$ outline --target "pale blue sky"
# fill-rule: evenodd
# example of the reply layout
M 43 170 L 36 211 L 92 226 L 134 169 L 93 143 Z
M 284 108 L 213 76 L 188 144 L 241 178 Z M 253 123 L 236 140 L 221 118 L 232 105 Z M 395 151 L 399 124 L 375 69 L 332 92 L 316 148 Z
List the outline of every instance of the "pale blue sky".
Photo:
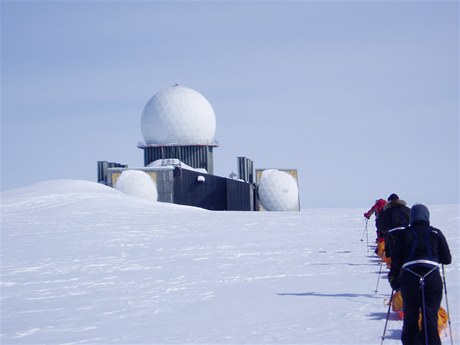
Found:
M 143 165 L 143 152 L 135 146 L 141 141 L 140 118 L 145 104 L 155 93 L 176 83 L 196 89 L 210 101 L 216 114 L 218 148 L 214 150 L 215 174 L 225 176 L 236 170 L 237 156 L 246 156 L 254 160 L 256 168 L 297 168 L 299 173 L 301 207 L 367 207 L 377 198 L 396 192 L 410 204 L 421 201 L 428 204 L 459 203 L 459 3 L 455 1 L 142 1 L 1 1 L 1 78 L 2 190 L 25 186 L 43 180 L 69 178 L 96 181 L 96 161 L 102 160 L 116 161 L 134 167 Z

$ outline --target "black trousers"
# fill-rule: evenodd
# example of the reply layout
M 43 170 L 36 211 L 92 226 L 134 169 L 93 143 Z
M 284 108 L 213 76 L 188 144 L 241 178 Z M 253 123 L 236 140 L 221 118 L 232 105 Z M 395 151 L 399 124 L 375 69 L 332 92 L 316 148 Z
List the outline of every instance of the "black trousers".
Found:
M 425 276 L 434 267 L 423 267 L 409 266 L 409 271 L 404 268 L 401 277 L 401 290 L 404 306 L 404 317 L 402 334 L 401 338 L 403 345 L 441 345 L 441 342 L 438 331 L 438 312 L 441 304 L 443 287 L 442 280 L 438 268 Z M 422 311 L 422 329 L 419 329 L 419 315 Z M 423 297 L 420 280 L 424 276 Z M 426 338 L 425 335 L 425 322 L 426 324 Z M 423 309 L 425 309 L 425 314 L 423 314 Z

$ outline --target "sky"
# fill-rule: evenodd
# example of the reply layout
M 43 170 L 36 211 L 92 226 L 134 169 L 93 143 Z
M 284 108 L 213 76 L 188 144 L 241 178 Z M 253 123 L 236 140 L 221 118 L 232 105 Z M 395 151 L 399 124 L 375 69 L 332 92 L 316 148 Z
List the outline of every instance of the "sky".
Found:
M 222 177 L 237 171 L 237 157 L 245 156 L 253 160 L 255 168 L 298 169 L 301 207 L 370 207 L 376 199 L 396 193 L 409 204 L 420 202 L 428 204 L 459 203 L 459 3 L 455 1 L 103 1 L 1 1 L 1 190 L 9 190 L 47 180 L 66 178 L 97 181 L 97 161 L 104 160 L 127 164 L 131 167 L 143 167 L 143 151 L 136 147 L 142 139 L 140 120 L 144 106 L 154 94 L 177 83 L 195 89 L 206 97 L 213 107 L 217 120 L 216 138 L 220 146 L 214 150 L 214 173 Z

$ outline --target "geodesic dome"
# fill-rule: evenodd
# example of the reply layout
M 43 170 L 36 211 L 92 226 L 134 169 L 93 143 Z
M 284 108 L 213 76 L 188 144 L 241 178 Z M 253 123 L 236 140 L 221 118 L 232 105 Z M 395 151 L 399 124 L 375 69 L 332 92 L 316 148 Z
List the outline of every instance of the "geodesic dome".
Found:
M 288 173 L 275 169 L 267 169 L 262 172 L 258 186 L 258 194 L 260 203 L 265 210 L 272 211 L 295 211 L 299 210 L 299 193 L 296 179 Z
M 146 104 L 141 117 L 141 130 L 146 145 L 208 145 L 215 142 L 216 121 L 214 112 L 212 107 L 205 97 L 193 89 L 177 85 L 158 92 Z
M 156 184 L 148 174 L 142 171 L 138 170 L 125 170 L 119 177 L 115 184 L 114 188 L 126 194 L 143 199 L 151 201 L 157 201 L 158 197 L 157 187 Z

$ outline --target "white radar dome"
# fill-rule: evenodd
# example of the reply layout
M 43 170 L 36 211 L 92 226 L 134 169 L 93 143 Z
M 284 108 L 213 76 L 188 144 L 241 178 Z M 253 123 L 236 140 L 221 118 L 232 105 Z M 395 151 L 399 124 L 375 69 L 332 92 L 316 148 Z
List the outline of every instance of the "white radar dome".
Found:
M 214 112 L 212 107 L 205 97 L 193 89 L 177 85 L 156 93 L 147 103 L 143 111 L 141 119 L 141 129 L 145 144 L 150 145 L 207 145 L 215 142 L 216 121 Z
M 297 183 L 294 177 L 287 173 L 276 169 L 263 170 L 258 187 L 258 192 L 259 200 L 263 208 L 269 211 L 298 211 L 299 207 L 299 202 L 298 197 L 299 193 Z
M 142 171 L 138 170 L 125 170 L 119 177 L 114 187 L 118 190 L 126 194 L 143 199 L 153 201 L 157 201 L 158 195 L 156 184 L 149 175 Z

